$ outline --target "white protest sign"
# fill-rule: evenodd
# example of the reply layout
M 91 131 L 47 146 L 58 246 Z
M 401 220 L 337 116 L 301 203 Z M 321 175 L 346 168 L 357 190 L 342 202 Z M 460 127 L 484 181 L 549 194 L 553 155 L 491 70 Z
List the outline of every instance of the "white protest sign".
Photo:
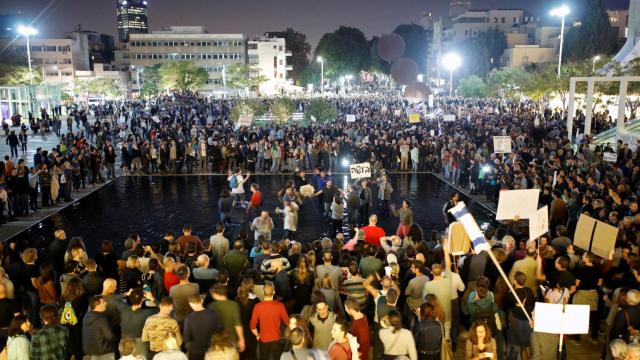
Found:
M 252 121 L 252 117 L 248 115 L 244 114 L 243 114 L 239 116 L 238 122 L 238 126 L 251 126 Z
M 590 309 L 589 305 L 573 305 L 553 304 L 536 302 L 534 313 L 534 331 L 540 333 L 563 334 L 587 334 L 589 330 L 589 323 Z
M 403 111 L 399 109 L 395 109 L 397 110 L 394 110 L 394 115 L 396 116 L 400 116 L 402 112 Z
M 456 115 L 452 114 L 447 114 L 443 115 L 443 121 L 448 122 L 452 122 L 456 120 Z
M 557 183 L 557 171 L 558 170 L 554 171 L 553 182 L 552 184 L 552 188 L 556 188 L 555 187 Z
M 152 120 L 156 123 L 160 123 L 160 120 L 158 116 L 157 115 L 153 115 L 155 116 L 152 116 Z
M 613 163 L 617 162 L 617 154 L 615 153 L 609 152 L 605 152 L 604 154 L 603 152 L 603 157 L 604 161 L 609 162 L 613 162 Z
M 528 219 L 537 212 L 540 189 L 527 189 L 525 190 L 517 190 L 499 191 L 499 200 L 496 215 L 496 220 L 512 220 L 517 216 L 521 219 Z
M 388 109 L 386 105 L 383 105 L 380 110 L 381 113 L 384 114 L 386 113 Z
M 350 114 L 346 116 L 346 121 L 349 122 L 354 122 L 356 121 L 356 117 L 357 116 Z
M 350 165 L 350 171 L 352 180 L 353 179 L 370 178 L 371 176 L 371 170 L 370 163 L 366 162 L 365 163 L 355 164 Z
M 511 140 L 510 136 L 493 136 L 494 152 L 495 153 L 511 153 Z
M 428 97 L 428 104 L 429 108 L 433 108 L 434 106 L 434 97 L 431 93 Z
M 315 122 L 316 120 L 315 116 L 311 115 L 310 118 L 312 122 Z
M 544 206 L 536 211 L 537 212 L 529 217 L 529 239 L 535 239 L 544 234 L 548 232 L 549 225 L 548 212 L 548 206 Z

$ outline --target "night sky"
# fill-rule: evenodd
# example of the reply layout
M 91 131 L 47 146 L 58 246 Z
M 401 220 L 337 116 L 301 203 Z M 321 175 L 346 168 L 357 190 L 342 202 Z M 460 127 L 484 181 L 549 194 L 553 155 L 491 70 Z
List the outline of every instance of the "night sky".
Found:
M 276 31 L 291 27 L 306 34 L 310 44 L 315 47 L 323 33 L 333 31 L 341 25 L 353 26 L 362 29 L 368 37 L 392 31 L 399 24 L 412 22 L 419 23 L 423 12 L 431 12 L 436 15 L 447 15 L 449 0 L 229 0 L 149 0 L 149 29 L 153 30 L 172 25 L 203 25 L 211 33 L 242 33 L 252 37 L 268 31 Z M 73 30 L 79 23 L 85 29 L 111 34 L 117 38 L 116 0 L 1 0 L 0 13 L 14 13 L 19 12 L 32 19 L 42 14 L 34 23 L 42 37 L 61 37 L 64 32 Z M 474 0 L 471 7 L 477 9 L 500 8 L 522 8 L 550 23 L 554 21 L 547 15 L 550 8 L 560 4 L 563 0 Z M 604 0 L 608 8 L 628 8 L 629 0 Z M 579 4 L 585 0 L 565 0 L 575 14 L 579 10 Z

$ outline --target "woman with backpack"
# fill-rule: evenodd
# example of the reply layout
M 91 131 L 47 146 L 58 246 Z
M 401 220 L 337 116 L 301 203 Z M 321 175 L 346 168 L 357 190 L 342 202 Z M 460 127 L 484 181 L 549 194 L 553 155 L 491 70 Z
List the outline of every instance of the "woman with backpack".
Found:
M 69 335 L 67 347 L 67 354 L 70 359 L 72 355 L 77 359 L 83 359 L 82 340 L 82 321 L 89 305 L 88 299 L 86 294 L 80 277 L 73 277 L 67 283 L 62 294 L 61 300 L 59 302 L 59 308 L 63 309 L 61 313 L 60 324 L 65 326 L 69 330 Z

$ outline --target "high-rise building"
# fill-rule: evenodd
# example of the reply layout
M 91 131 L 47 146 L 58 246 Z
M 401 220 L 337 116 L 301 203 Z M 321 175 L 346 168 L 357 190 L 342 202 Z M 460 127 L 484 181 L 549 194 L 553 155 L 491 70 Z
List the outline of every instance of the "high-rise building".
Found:
M 146 0 L 116 0 L 117 4 L 117 9 L 118 31 L 120 42 L 128 42 L 130 34 L 139 33 L 145 34 L 148 33 L 147 2 Z

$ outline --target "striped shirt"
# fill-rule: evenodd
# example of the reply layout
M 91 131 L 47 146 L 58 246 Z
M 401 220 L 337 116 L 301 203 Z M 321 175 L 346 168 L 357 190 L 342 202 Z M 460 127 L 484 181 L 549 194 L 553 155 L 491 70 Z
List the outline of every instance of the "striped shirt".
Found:
M 365 288 L 363 284 L 364 284 L 365 279 L 361 277 L 357 278 L 351 278 L 344 281 L 343 284 L 345 290 L 349 298 L 356 300 L 361 306 L 364 306 L 366 302 L 366 292 Z

